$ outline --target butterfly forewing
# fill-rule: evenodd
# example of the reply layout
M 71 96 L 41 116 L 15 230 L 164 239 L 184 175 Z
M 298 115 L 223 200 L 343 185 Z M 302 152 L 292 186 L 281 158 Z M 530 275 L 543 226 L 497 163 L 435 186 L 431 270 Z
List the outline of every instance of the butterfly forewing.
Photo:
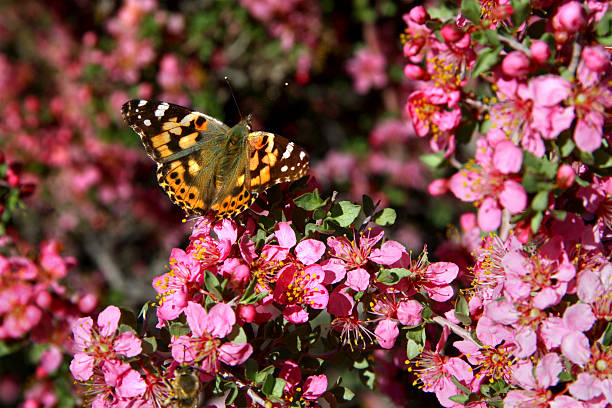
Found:
M 212 210 L 216 212 L 217 218 L 228 218 L 237 215 L 248 208 L 259 193 L 277 183 L 296 180 L 307 174 L 309 167 L 309 156 L 305 151 L 285 138 L 265 132 L 248 132 L 248 121 L 243 121 L 231 129 L 213 117 L 171 103 L 142 100 L 132 100 L 123 105 L 122 112 L 125 120 L 139 135 L 148 154 L 158 164 L 157 175 L 158 182 L 173 202 L 190 214 L 205 214 Z
M 249 170 L 250 178 L 249 183 L 251 192 L 261 192 L 275 184 L 283 182 L 294 181 L 306 175 L 309 170 L 309 156 L 305 150 L 291 142 L 286 138 L 266 132 L 258 131 L 249 134 Z
M 122 112 L 125 121 L 138 133 L 147 152 L 152 159 L 158 162 L 170 162 L 179 157 L 186 156 L 199 148 L 208 139 L 216 137 L 223 137 L 229 129 L 225 124 L 210 116 L 171 103 L 142 100 L 131 100 L 123 105 Z

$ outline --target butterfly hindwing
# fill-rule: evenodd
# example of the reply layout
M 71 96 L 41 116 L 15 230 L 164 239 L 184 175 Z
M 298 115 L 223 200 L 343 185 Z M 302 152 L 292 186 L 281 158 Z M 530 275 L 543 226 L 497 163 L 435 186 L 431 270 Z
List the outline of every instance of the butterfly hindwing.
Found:
M 258 131 L 249 134 L 249 158 L 250 190 L 254 192 L 261 192 L 275 184 L 285 182 L 297 180 L 307 174 L 309 169 L 309 156 L 305 150 L 291 142 L 286 138 L 266 132 Z

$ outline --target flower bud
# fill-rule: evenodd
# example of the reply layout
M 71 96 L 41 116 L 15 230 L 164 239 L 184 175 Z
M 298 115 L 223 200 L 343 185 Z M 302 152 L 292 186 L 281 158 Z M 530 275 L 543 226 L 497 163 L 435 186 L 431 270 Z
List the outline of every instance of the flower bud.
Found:
M 588 46 L 583 49 L 582 54 L 582 58 L 586 66 L 591 70 L 597 72 L 603 71 L 610 62 L 610 55 L 605 48 L 600 45 L 594 46 Z
M 555 16 L 557 20 L 565 31 L 572 33 L 579 31 L 585 23 L 585 13 L 584 9 L 580 3 L 576 1 L 572 1 L 565 4 L 559 8 Z
M 556 180 L 557 186 L 561 188 L 566 189 L 572 186 L 574 182 L 575 178 L 575 173 L 572 167 L 567 164 L 562 164 L 558 169 L 556 176 Z
M 8 167 L 6 172 L 6 176 L 8 183 L 11 187 L 15 187 L 19 185 L 20 178 L 18 173 L 11 167 Z
M 440 33 L 444 40 L 448 43 L 452 43 L 456 42 L 462 38 L 463 36 L 463 32 L 459 30 L 456 26 L 452 25 L 445 25 L 440 31 Z
M 91 293 L 87 293 L 78 300 L 78 309 L 83 313 L 88 314 L 92 312 L 96 308 L 98 304 L 98 300 L 96 296 Z
M 255 307 L 252 305 L 244 305 L 239 307 L 239 315 L 242 320 L 248 323 L 250 323 L 255 320 L 256 312 Z
M 421 6 L 417 6 L 417 7 L 412 8 L 408 14 L 410 19 L 416 23 L 419 24 L 424 24 L 427 20 L 429 17 L 425 8 Z
M 529 67 L 530 63 L 529 59 L 523 52 L 519 51 L 512 51 L 507 55 L 502 62 L 502 72 L 506 75 L 512 77 L 523 77 L 527 75 L 529 71 Z
M 404 73 L 407 78 L 414 80 L 427 80 L 429 76 L 427 72 L 422 68 L 420 66 L 411 64 L 407 64 L 404 69 Z
M 444 194 L 448 192 L 448 180 L 446 179 L 438 179 L 431 182 L 428 187 L 428 191 L 430 195 L 436 196 Z
M 539 40 L 534 40 L 530 46 L 530 50 L 533 60 L 540 64 L 544 63 L 550 58 L 551 54 L 550 48 L 546 42 Z

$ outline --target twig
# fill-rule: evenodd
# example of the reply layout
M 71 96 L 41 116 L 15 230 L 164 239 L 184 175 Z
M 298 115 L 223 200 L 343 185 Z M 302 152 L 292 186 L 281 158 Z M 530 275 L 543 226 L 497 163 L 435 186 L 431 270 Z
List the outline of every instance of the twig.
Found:
M 503 208 L 502 213 L 501 224 L 499 234 L 500 239 L 505 242 L 507 240 L 512 226 L 510 222 L 510 214 L 508 210 Z
M 579 41 L 575 41 L 573 44 L 572 51 L 572 58 L 568 67 L 568 71 L 575 77 L 575 75 L 580 56 L 582 49 L 581 51 L 581 47 L 578 42 Z
M 506 37 L 501 35 L 498 36 L 498 37 L 500 41 L 505 43 L 516 50 L 518 50 L 524 53 L 529 57 L 531 57 L 531 53 L 529 49 L 525 46 L 513 38 Z
M 470 336 L 469 332 L 461 327 L 441 316 L 435 316 L 432 320 L 442 326 L 448 327 L 456 334 L 465 340 L 471 342 L 475 344 L 480 348 L 481 346 Z

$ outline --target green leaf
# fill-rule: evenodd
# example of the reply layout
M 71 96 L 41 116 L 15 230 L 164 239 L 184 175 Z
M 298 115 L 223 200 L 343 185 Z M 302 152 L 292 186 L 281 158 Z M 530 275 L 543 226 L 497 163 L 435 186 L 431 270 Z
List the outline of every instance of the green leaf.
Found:
M 246 301 L 246 299 L 251 298 L 254 293 L 255 288 L 257 281 L 257 279 L 253 278 L 249 283 L 244 292 L 240 300 L 239 299 L 239 303 L 244 304 L 251 304 Z
M 451 375 L 451 381 L 462 391 L 466 394 L 468 395 L 470 394 L 470 390 L 463 384 L 453 375 Z
M 364 194 L 362 197 L 362 203 L 364 214 L 367 216 L 373 213 L 375 206 L 373 200 L 368 196 Z
M 484 30 L 483 33 L 485 40 L 486 38 L 487 44 L 484 45 L 496 46 L 495 47 L 502 45 L 499 39 L 498 32 L 493 30 Z
M 274 366 L 270 365 L 259 371 L 255 376 L 255 381 L 253 381 L 257 384 L 260 384 L 268 380 L 266 379 L 270 377 L 271 377 L 274 372 Z
M 390 269 L 384 269 L 378 274 L 377 279 L 380 282 L 386 285 L 392 285 L 396 284 L 403 278 L 411 276 L 413 274 L 410 270 L 403 268 L 392 268 Z
M 378 225 L 382 226 L 386 226 L 393 225 L 396 220 L 396 211 L 391 208 L 385 208 L 373 217 L 373 221 Z
M 426 165 L 431 168 L 436 168 L 440 166 L 444 161 L 445 160 L 444 156 L 444 152 L 440 152 L 436 153 L 433 153 L 423 154 L 419 156 L 420 161 L 424 163 Z
M 559 147 L 560 147 L 561 156 L 564 158 L 568 157 L 573 151 L 575 147 L 575 145 L 572 139 L 568 137 L 564 141 Z
M 206 269 L 205 275 L 204 285 L 208 292 L 209 292 L 214 296 L 219 299 L 224 298 L 220 290 L 221 285 L 217 277 L 213 273 Z
M 454 402 L 464 405 L 466 405 L 469 400 L 469 396 L 467 395 L 453 395 L 455 396 L 451 396 L 448 398 Z
M 245 367 L 245 375 L 247 379 L 251 381 L 255 381 L 255 380 L 257 373 L 258 366 L 255 360 L 254 360 L 250 358 L 242 365 Z
M 463 296 L 459 295 L 457 299 L 454 312 L 455 316 L 460 322 L 466 326 L 469 326 L 471 323 L 471 319 L 469 314 L 469 310 L 468 303 Z
M 424 347 L 413 340 L 408 338 L 406 348 L 406 356 L 407 360 L 411 360 L 415 358 L 420 355 L 423 350 Z
M 530 15 L 530 0 L 511 0 L 511 4 L 513 9 L 513 13 L 511 17 L 514 27 L 518 28 Z
M 361 206 L 354 204 L 349 201 L 340 201 L 332 206 L 329 217 L 328 217 L 336 222 L 342 227 L 349 227 L 355 220 L 359 214 L 361 210 Z
M 602 338 L 602 344 L 605 346 L 609 346 L 612 342 L 612 323 L 608 323 L 608 324 Z
M 318 189 L 313 191 L 302 195 L 294 199 L 294 203 L 299 207 L 304 209 L 308 211 L 312 211 L 325 205 L 329 199 L 323 200 L 319 197 Z
M 543 211 L 547 208 L 548 204 L 548 197 L 549 191 L 545 190 L 538 192 L 532 201 L 531 206 L 534 210 L 539 212 Z
M 183 335 L 188 335 L 190 332 L 190 328 L 186 325 L 184 323 L 176 322 L 172 322 L 169 327 L 169 331 L 170 335 L 175 337 L 179 337 Z
M 227 394 L 225 400 L 225 405 L 230 405 L 235 401 L 239 394 L 238 388 L 236 384 L 234 383 L 228 382 L 227 385 L 227 390 L 226 388 Z
M 500 53 L 503 48 L 501 45 L 492 49 L 487 48 L 480 52 L 477 58 L 477 60 L 471 73 L 471 77 L 474 78 L 489 70 L 491 68 L 496 65 L 500 58 Z
M 538 231 L 540 226 L 543 219 L 543 213 L 541 212 L 536 212 L 532 218 L 531 223 L 531 227 L 532 231 L 534 234 Z
M 153 352 L 157 351 L 157 339 L 154 337 L 144 337 L 143 340 L 145 344 L 149 344 L 150 346 L 150 350 L 147 352 Z
M 462 0 L 461 5 L 461 12 L 462 16 L 468 19 L 474 23 L 474 24 L 478 24 L 480 22 L 481 8 L 479 2 L 474 0 Z

